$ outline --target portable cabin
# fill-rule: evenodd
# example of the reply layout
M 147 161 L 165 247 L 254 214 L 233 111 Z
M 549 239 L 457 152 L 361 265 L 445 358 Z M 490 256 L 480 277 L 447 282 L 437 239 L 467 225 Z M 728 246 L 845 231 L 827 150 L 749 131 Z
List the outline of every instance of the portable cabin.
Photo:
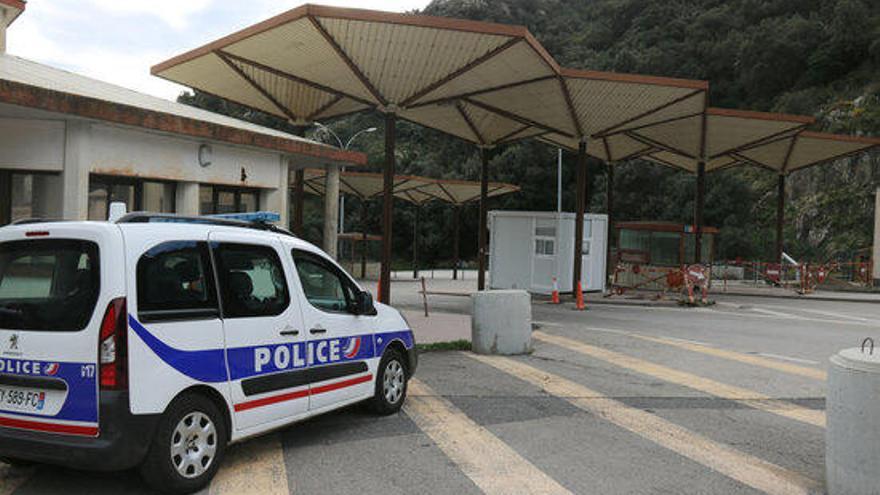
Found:
M 513 211 L 490 211 L 489 216 L 490 246 L 489 261 L 490 287 L 494 289 L 523 289 L 533 293 L 548 294 L 553 291 L 553 280 L 556 276 L 560 292 L 571 292 L 573 285 L 573 264 L 576 215 L 572 213 Z M 584 222 L 582 285 L 585 291 L 604 291 L 606 283 L 606 272 L 608 225 L 608 215 L 594 214 L 585 214 Z

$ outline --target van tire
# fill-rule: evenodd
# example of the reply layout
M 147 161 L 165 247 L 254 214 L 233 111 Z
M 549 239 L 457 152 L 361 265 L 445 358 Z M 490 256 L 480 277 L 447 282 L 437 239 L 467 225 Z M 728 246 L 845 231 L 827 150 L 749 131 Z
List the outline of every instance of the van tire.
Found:
M 408 372 L 403 355 L 396 349 L 390 348 L 385 351 L 379 364 L 375 386 L 375 392 L 373 398 L 368 402 L 368 406 L 376 415 L 390 415 L 399 411 L 405 401 L 408 387 Z
M 213 401 L 200 394 L 191 393 L 180 396 L 173 401 L 162 416 L 146 457 L 140 467 L 140 474 L 148 484 L 162 493 L 181 494 L 193 493 L 207 486 L 215 475 L 223 459 L 228 439 L 225 418 Z M 187 442 L 180 437 L 181 428 L 189 421 L 191 425 L 194 420 L 201 421 L 213 435 L 214 452 L 208 467 L 203 473 L 187 477 L 180 473 L 174 463 L 171 452 L 174 442 Z M 202 438 L 193 438 L 197 445 L 211 445 L 211 435 L 202 435 Z

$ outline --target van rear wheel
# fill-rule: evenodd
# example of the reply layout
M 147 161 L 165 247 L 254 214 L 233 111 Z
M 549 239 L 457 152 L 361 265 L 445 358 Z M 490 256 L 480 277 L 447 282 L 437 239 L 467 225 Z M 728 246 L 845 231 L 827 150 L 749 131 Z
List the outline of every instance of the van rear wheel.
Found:
M 228 439 L 224 417 L 213 402 L 202 395 L 190 394 L 175 399 L 166 411 L 162 418 L 148 453 L 140 469 L 142 476 L 148 484 L 162 492 L 180 494 L 195 492 L 207 486 L 215 475 L 222 460 Z
M 384 353 L 378 368 L 374 397 L 370 400 L 369 405 L 372 411 L 380 415 L 389 415 L 397 412 L 402 406 L 406 398 L 408 374 L 403 356 L 398 350 L 391 348 Z

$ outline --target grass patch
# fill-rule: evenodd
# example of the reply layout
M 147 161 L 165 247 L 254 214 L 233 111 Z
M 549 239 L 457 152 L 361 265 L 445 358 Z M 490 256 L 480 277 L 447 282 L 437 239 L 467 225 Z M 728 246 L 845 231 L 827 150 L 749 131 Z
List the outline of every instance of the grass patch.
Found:
M 471 342 L 466 340 L 456 340 L 456 341 L 432 343 L 427 343 L 417 344 L 417 349 L 420 353 L 448 351 L 470 351 L 472 347 Z

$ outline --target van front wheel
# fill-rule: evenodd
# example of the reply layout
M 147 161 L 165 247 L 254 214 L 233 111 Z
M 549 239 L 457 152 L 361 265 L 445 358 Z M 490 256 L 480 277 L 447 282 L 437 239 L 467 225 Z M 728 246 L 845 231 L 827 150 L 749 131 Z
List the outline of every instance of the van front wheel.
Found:
M 207 486 L 216 473 L 222 460 L 227 441 L 226 427 L 223 416 L 213 402 L 202 395 L 190 394 L 176 398 L 163 415 L 147 456 L 140 469 L 145 481 L 153 487 L 167 493 L 192 493 Z
M 402 353 L 392 348 L 385 351 L 378 368 L 374 396 L 371 400 L 369 405 L 374 412 L 381 415 L 388 415 L 398 412 L 405 400 L 407 391 L 407 370 Z

